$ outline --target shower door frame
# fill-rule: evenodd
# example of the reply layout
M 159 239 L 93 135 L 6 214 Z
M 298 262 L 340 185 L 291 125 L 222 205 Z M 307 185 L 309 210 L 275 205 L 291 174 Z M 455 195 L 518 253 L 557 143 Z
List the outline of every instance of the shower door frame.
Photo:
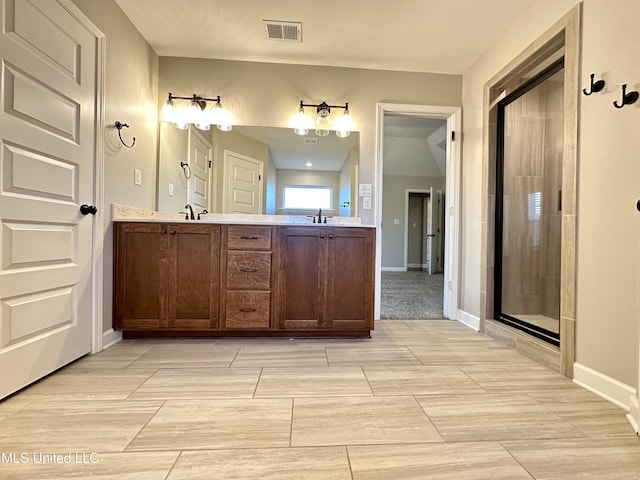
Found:
M 564 82 L 564 55 L 531 79 L 508 95 L 497 103 L 496 175 L 495 184 L 496 191 L 495 198 L 495 241 L 494 314 L 493 318 L 499 321 L 558 347 L 560 346 L 560 334 L 543 328 L 525 321 L 502 311 L 502 283 L 503 263 L 502 259 L 503 249 L 504 218 L 503 214 L 504 202 L 504 169 L 505 155 L 504 140 L 505 108 L 549 79 L 558 72 L 563 72 L 563 84 Z

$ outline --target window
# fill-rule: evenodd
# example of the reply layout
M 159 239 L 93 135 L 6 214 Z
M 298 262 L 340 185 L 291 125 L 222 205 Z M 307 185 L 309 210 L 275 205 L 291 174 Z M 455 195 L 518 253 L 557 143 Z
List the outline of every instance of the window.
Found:
M 332 209 L 332 188 L 327 186 L 284 186 L 283 191 L 283 209 Z

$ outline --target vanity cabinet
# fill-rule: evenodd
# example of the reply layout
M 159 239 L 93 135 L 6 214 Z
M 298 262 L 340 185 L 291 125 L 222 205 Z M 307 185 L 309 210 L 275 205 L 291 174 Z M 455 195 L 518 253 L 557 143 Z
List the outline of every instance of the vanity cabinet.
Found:
M 279 328 L 290 330 L 309 330 L 360 331 L 373 329 L 374 275 L 374 258 L 375 246 L 373 229 L 360 228 L 279 227 L 279 270 L 280 277 L 278 309 Z
M 221 298 L 221 315 L 223 328 L 227 330 L 259 329 L 259 330 L 271 328 L 272 290 L 272 252 L 274 228 L 269 226 L 231 226 L 223 227 L 222 234 L 223 256 L 221 276 L 223 280 L 223 292 Z
M 209 329 L 218 327 L 219 271 L 220 226 L 207 224 L 119 223 L 113 225 L 115 230 L 114 279 L 114 328 L 126 330 L 183 329 Z
M 149 336 L 367 336 L 373 327 L 375 235 L 374 228 L 352 227 L 219 224 L 204 222 L 151 222 L 115 222 L 114 230 L 114 329 L 123 331 L 126 338 Z

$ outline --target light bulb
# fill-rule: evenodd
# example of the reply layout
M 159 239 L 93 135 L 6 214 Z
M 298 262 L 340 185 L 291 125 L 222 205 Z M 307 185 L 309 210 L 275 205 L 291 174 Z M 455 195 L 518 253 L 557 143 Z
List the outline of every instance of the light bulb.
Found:
M 164 105 L 163 105 L 161 113 L 162 118 L 166 121 L 173 121 L 175 113 L 175 108 L 172 100 L 170 97 Z
M 222 105 L 218 102 L 214 107 L 215 122 L 219 130 L 224 131 L 232 131 L 232 117 L 230 113 L 222 108 Z
M 353 129 L 353 125 L 349 110 L 346 107 L 344 114 L 335 122 L 336 130 L 336 135 L 341 138 L 345 138 L 349 136 L 352 129 Z
M 316 128 L 315 133 L 319 136 L 325 136 L 329 134 L 329 130 L 331 126 L 330 109 L 321 105 L 318 110 L 316 121 Z
M 305 113 L 303 107 L 300 107 L 294 119 L 294 132 L 298 135 L 305 135 L 308 133 L 310 124 L 311 124 L 311 120 Z

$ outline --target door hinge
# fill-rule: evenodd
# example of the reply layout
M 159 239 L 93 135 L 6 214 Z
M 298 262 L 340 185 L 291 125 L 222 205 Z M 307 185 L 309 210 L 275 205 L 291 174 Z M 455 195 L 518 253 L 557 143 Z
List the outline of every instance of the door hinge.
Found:
M 261 175 L 258 175 L 258 180 L 261 181 Z
M 456 133 L 457 132 L 453 131 L 451 133 L 451 140 L 454 141 L 455 141 Z
M 212 168 L 212 160 L 209 160 L 208 163 L 208 167 L 211 168 Z

